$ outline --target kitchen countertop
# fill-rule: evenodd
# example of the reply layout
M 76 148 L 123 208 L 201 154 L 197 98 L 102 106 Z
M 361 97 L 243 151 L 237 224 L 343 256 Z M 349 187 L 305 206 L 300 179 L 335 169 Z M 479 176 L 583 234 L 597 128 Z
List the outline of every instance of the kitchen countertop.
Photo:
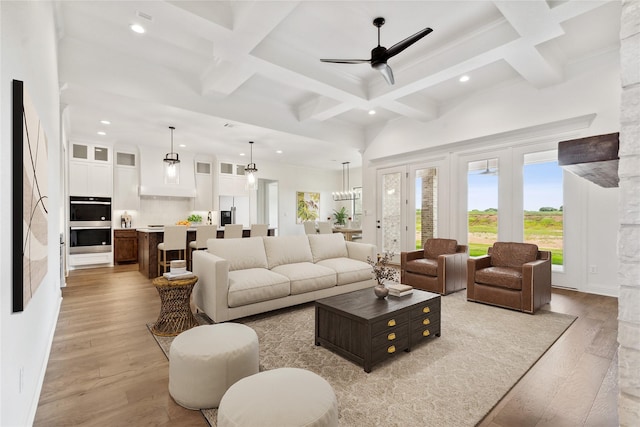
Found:
M 145 232 L 151 233 L 164 232 L 164 227 L 141 227 L 139 228 L 135 228 L 136 231 Z M 195 231 L 197 230 L 197 226 L 195 227 L 190 227 L 186 230 L 188 231 Z M 222 226 L 218 226 L 217 230 L 222 232 L 225 228 Z M 250 230 L 250 227 L 243 227 L 243 230 Z M 269 227 L 270 230 L 274 230 L 276 228 L 274 227 Z

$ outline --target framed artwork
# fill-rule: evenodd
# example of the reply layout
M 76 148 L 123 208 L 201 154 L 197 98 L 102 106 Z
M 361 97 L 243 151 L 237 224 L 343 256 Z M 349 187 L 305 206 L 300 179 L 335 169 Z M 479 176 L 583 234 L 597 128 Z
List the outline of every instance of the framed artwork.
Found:
M 306 221 L 314 221 L 319 218 L 320 196 L 320 192 L 300 192 L 296 192 L 296 223 L 299 224 Z
M 22 81 L 13 80 L 12 130 L 13 134 L 13 236 L 12 240 L 13 266 L 13 312 L 22 312 L 35 293 L 47 274 L 48 264 L 48 189 L 47 185 L 48 173 L 48 158 L 47 139 L 32 101 Z

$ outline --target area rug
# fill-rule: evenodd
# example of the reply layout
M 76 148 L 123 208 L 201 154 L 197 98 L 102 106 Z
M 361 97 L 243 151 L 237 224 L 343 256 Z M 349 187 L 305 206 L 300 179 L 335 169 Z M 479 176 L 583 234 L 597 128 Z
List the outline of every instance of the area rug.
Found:
M 339 403 L 339 421 L 341 426 L 367 427 L 376 426 L 449 426 L 475 426 L 500 400 L 575 320 L 573 316 L 541 310 L 532 315 L 466 301 L 465 292 L 459 292 L 442 298 L 441 336 L 421 343 L 410 352 L 401 352 L 391 359 L 373 367 L 372 372 L 368 374 L 359 366 L 322 347 L 314 345 L 314 310 L 313 303 L 236 320 L 253 328 L 258 334 L 260 346 L 260 371 L 284 367 L 296 367 L 310 370 L 325 378 L 333 387 Z M 216 426 L 217 409 L 202 410 L 210 426 Z M 172 338 L 155 337 L 167 356 Z

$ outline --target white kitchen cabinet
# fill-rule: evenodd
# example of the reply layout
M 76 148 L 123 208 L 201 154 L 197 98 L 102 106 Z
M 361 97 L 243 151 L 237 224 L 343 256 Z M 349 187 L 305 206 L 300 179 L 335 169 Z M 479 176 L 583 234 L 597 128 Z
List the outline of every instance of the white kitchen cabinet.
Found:
M 113 192 L 112 187 L 112 168 L 110 164 L 98 164 L 96 163 L 69 161 L 69 193 L 73 196 L 92 196 L 111 197 Z
M 249 196 L 249 192 L 246 188 L 246 178 L 244 171 L 245 165 L 222 162 L 220 164 L 220 170 L 218 183 L 218 194 L 226 196 Z
M 111 197 L 113 193 L 113 172 L 111 160 L 111 149 L 105 146 L 97 145 L 72 143 L 71 158 L 69 162 L 69 193 L 73 196 L 92 196 Z
M 194 211 L 210 211 L 214 209 L 213 204 L 213 176 L 211 163 L 207 162 L 195 161 L 195 172 L 196 194 L 194 202 Z
M 139 210 L 140 204 L 140 200 L 138 192 L 139 186 L 139 174 L 137 166 L 137 156 L 135 153 L 121 152 L 116 152 L 116 163 L 114 169 L 114 210 L 134 211 Z

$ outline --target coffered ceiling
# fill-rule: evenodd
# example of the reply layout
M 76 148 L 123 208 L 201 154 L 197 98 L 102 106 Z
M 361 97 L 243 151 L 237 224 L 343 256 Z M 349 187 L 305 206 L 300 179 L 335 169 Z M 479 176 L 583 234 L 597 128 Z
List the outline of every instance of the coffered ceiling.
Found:
M 174 144 L 185 144 L 184 150 L 234 158 L 249 149 L 248 140 L 254 140 L 254 158 L 311 167 L 340 169 L 343 160 L 359 166 L 371 130 L 403 117 L 418 121 L 432 121 L 444 110 L 479 91 L 485 91 L 509 81 L 522 81 L 538 89 L 564 82 L 567 66 L 618 49 L 620 5 L 619 1 L 525 1 L 61 1 L 56 3 L 61 96 L 71 139 L 157 146 L 168 149 L 170 140 L 168 126 L 176 126 Z M 370 58 L 370 50 L 377 45 L 377 31 L 371 21 L 380 15 L 387 21 L 381 30 L 381 45 L 388 47 L 428 26 L 433 32 L 388 61 L 395 75 L 395 86 L 388 85 L 380 73 L 366 64 L 353 65 L 321 63 L 320 58 Z M 143 26 L 147 32 L 138 35 L 129 28 L 134 22 Z M 469 75 L 467 83 L 458 81 L 462 75 Z M 106 118 L 111 125 L 99 123 Z

